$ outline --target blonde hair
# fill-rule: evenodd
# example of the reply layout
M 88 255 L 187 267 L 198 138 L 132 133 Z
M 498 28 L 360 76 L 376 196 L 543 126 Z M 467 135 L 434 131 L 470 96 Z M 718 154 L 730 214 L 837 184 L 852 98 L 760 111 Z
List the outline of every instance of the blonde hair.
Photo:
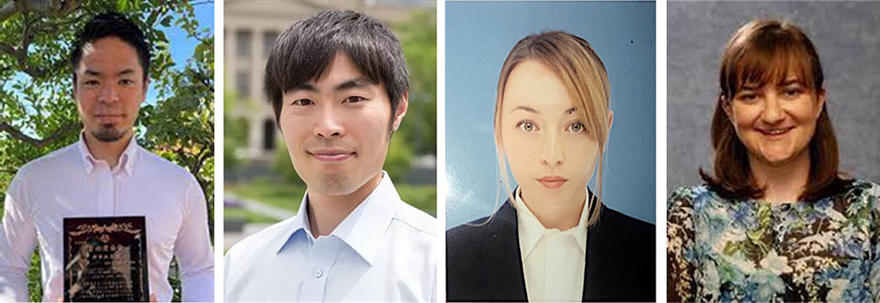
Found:
M 527 36 L 519 41 L 510 52 L 502 67 L 497 87 L 497 96 L 494 117 L 495 141 L 500 182 L 498 190 L 506 189 L 510 200 L 514 199 L 508 176 L 507 160 L 502 148 L 503 142 L 500 132 L 503 94 L 509 75 L 518 63 L 528 60 L 534 60 L 543 64 L 556 73 L 574 101 L 575 112 L 582 116 L 585 125 L 592 133 L 599 146 L 597 182 L 598 195 L 584 207 L 590 206 L 587 222 L 589 226 L 598 220 L 601 207 L 602 185 L 602 171 L 605 147 L 608 139 L 609 123 L 609 102 L 610 88 L 605 67 L 601 60 L 586 40 L 577 36 L 560 31 L 551 31 Z M 497 204 L 499 195 L 495 196 Z

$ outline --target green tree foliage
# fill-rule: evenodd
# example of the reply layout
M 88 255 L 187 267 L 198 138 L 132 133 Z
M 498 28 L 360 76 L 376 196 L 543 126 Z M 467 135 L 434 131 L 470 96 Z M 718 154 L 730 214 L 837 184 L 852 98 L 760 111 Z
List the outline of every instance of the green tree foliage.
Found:
M 208 200 L 209 226 L 213 228 L 214 146 L 213 124 L 214 118 L 214 42 L 213 33 L 196 19 L 193 5 L 213 5 L 210 0 L 196 2 L 155 0 L 139 1 L 48 1 L 44 3 L 64 3 L 65 7 L 36 9 L 23 4 L 41 2 L 32 0 L 0 1 L 0 197 L 4 197 L 9 183 L 19 168 L 26 163 L 57 149 L 75 142 L 82 127 L 72 95 L 72 70 L 69 63 L 70 46 L 74 40 L 76 32 L 94 15 L 110 10 L 118 11 L 128 16 L 144 30 L 152 45 L 151 88 L 156 94 L 156 104 L 144 104 L 136 125 L 138 142 L 144 147 L 186 168 L 196 177 Z M 173 62 L 170 51 L 169 40 L 163 30 L 171 27 L 180 28 L 199 42 L 186 62 Z M 39 301 L 41 297 L 38 256 L 34 257 L 29 276 L 32 300 Z M 176 300 L 180 293 L 176 277 L 172 277 Z
M 407 62 L 411 84 L 408 113 L 398 132 L 405 140 L 410 149 L 417 154 L 436 154 L 436 88 L 437 84 L 436 77 L 436 12 L 431 10 L 413 12 L 408 21 L 393 25 L 393 29 L 400 39 Z

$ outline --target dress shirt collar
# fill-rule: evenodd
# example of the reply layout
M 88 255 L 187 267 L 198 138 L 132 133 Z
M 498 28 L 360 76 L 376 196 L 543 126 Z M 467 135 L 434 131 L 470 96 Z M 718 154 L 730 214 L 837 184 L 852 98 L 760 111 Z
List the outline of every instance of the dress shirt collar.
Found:
M 120 155 L 119 160 L 116 167 L 111 168 L 111 171 L 116 171 L 121 168 L 129 175 L 131 175 L 137 148 L 137 143 L 133 135 L 129 138 L 129 142 L 126 147 Z M 81 131 L 80 138 L 77 144 L 85 173 L 89 175 L 94 168 L 95 163 L 102 161 L 93 156 L 89 150 L 84 139 L 85 133 Z
M 379 185 L 327 236 L 339 238 L 355 251 L 368 263 L 372 264 L 379 248 L 378 244 L 388 228 L 397 210 L 396 203 L 401 200 L 392 182 L 384 171 Z M 290 225 L 286 230 L 291 231 L 281 244 L 276 253 L 280 253 L 301 231 L 311 242 L 315 239 L 310 229 L 307 207 L 308 202 L 308 190 L 303 198 L 301 205 L 296 215 L 291 221 Z
M 586 250 L 586 238 L 588 213 L 590 205 L 587 202 L 582 209 L 578 225 L 568 230 L 562 231 L 556 228 L 546 228 L 537 218 L 526 205 L 521 197 L 521 191 L 518 187 L 515 192 L 514 206 L 517 210 L 518 229 L 523 258 L 527 257 L 535 247 L 544 234 L 558 232 L 572 235 L 576 240 L 580 248 L 585 252 Z M 591 197 L 589 190 L 587 190 L 586 197 Z

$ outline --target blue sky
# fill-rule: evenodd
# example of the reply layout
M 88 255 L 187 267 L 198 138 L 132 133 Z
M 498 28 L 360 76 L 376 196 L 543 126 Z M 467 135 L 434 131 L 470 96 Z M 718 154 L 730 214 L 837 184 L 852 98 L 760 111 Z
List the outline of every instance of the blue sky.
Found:
M 171 47 L 171 56 L 178 68 L 185 66 L 187 59 L 191 57 L 192 51 L 198 42 L 195 38 L 187 37 L 186 31 L 172 25 L 170 28 L 159 26 L 160 29 L 165 32 Z M 199 23 L 200 28 L 208 28 L 212 34 L 214 30 L 214 3 L 203 3 L 194 7 L 196 17 Z M 146 102 L 150 104 L 155 104 L 156 100 L 157 90 L 151 86 L 146 98 Z

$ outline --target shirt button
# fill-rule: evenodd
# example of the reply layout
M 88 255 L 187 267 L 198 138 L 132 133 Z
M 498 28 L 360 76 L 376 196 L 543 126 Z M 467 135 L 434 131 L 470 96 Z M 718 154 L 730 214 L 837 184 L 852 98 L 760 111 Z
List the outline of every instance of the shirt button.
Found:
M 315 278 L 318 278 L 322 277 L 323 273 L 323 271 L 319 268 L 315 268 L 313 273 Z

